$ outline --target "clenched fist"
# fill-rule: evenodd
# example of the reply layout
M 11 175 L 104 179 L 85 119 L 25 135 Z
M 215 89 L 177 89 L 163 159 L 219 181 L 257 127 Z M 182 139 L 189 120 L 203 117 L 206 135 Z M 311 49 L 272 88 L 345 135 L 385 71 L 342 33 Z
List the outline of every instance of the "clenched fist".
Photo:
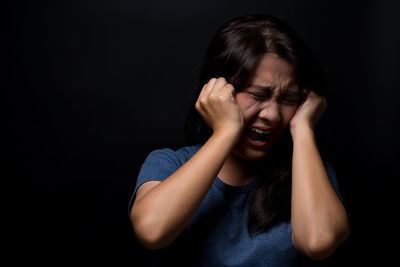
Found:
M 291 120 L 290 125 L 291 131 L 295 130 L 296 128 L 307 127 L 311 129 L 314 129 L 317 123 L 326 109 L 327 107 L 327 103 L 325 97 L 317 95 L 315 92 L 311 91 L 308 95 L 306 99 L 300 106 Z
M 208 125 L 215 133 L 221 131 L 233 131 L 238 137 L 241 133 L 243 128 L 243 116 L 238 105 L 236 103 L 234 95 L 235 94 L 234 87 L 227 82 L 225 78 L 212 78 L 208 83 L 204 85 L 195 105 L 196 109 Z

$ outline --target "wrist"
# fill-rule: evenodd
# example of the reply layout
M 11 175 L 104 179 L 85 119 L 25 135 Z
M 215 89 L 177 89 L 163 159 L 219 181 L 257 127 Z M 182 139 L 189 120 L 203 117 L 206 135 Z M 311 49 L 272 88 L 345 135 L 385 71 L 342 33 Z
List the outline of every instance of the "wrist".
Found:
M 220 127 L 213 130 L 213 132 L 212 136 L 224 139 L 227 142 L 231 141 L 232 143 L 236 143 L 240 136 L 242 132 L 242 129 L 239 127 L 230 126 L 226 126 L 224 127 Z
M 299 126 L 291 127 L 290 126 L 290 130 L 294 143 L 297 139 L 301 138 L 306 137 L 314 137 L 314 132 L 313 128 L 308 125 L 297 125 Z

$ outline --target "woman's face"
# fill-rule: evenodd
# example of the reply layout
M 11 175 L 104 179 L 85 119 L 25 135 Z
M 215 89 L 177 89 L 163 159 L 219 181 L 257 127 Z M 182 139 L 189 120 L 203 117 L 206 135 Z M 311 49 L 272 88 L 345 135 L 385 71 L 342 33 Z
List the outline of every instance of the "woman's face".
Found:
M 261 60 L 248 87 L 236 93 L 236 101 L 244 117 L 244 130 L 240 138 L 233 151 L 234 154 L 245 160 L 259 160 L 265 156 L 273 144 L 287 127 L 298 108 L 301 96 L 301 92 L 298 86 L 294 70 L 292 66 L 286 61 L 274 54 L 266 54 Z

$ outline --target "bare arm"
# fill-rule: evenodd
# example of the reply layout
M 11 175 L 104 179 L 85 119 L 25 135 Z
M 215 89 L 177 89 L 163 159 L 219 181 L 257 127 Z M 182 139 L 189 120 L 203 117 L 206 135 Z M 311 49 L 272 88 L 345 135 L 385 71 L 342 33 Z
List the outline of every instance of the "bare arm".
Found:
M 314 259 L 323 259 L 329 256 L 335 251 L 336 247 L 346 239 L 349 233 L 349 228 L 347 214 L 341 202 L 333 188 L 330 182 L 316 144 L 313 128 L 326 106 L 325 100 L 320 98 L 315 95 L 311 95 L 311 99 L 314 103 L 308 102 L 303 109 L 309 109 L 309 123 L 301 123 L 302 118 L 297 117 L 291 126 L 294 148 L 293 152 L 292 185 L 292 209 L 291 213 L 292 227 L 292 237 L 295 247 L 300 251 Z M 303 111 L 304 117 L 307 117 L 307 110 Z M 312 112 L 317 113 L 313 115 Z
M 155 184 L 152 188 L 147 188 L 145 193 L 135 199 L 131 212 L 131 221 L 138 240 L 145 246 L 151 249 L 157 249 L 167 246 L 173 242 L 183 230 L 197 210 L 212 184 L 228 155 L 235 144 L 240 133 L 243 122 L 240 112 L 232 96 L 233 87 L 227 84 L 225 79 L 213 79 L 204 87 L 196 104 L 196 108 L 214 131 L 213 135 L 209 139 L 193 157 L 163 182 Z

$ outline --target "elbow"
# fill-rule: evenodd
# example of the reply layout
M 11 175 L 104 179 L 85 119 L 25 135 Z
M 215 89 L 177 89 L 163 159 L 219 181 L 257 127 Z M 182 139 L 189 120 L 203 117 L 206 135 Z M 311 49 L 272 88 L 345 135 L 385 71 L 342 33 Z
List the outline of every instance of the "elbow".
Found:
M 138 234 L 135 230 L 135 234 L 136 236 L 138 241 L 146 248 L 152 250 L 156 250 L 164 248 L 168 246 L 169 245 L 164 243 L 162 239 L 155 235 L 153 235 L 146 233 Z
M 336 243 L 331 239 L 328 239 L 324 240 L 319 240 L 311 241 L 308 245 L 303 248 L 303 253 L 310 258 L 317 261 L 326 259 L 332 255 L 336 249 L 337 247 Z
M 166 247 L 171 243 L 166 240 L 165 235 L 161 229 L 159 223 L 155 222 L 149 218 L 141 218 L 143 217 L 138 218 L 138 216 L 133 216 L 132 212 L 130 217 L 135 235 L 140 244 L 146 248 L 152 250 L 157 250 Z
M 155 250 L 163 248 L 165 246 L 162 241 L 162 238 L 158 235 L 154 229 L 145 229 L 148 227 L 143 227 L 139 225 L 135 224 L 137 225 L 133 225 L 135 235 L 140 244 L 144 246 L 146 248 L 151 250 Z
M 332 255 L 335 251 L 337 247 L 347 239 L 350 233 L 349 228 L 345 228 L 342 233 L 338 234 L 330 233 L 326 233 L 315 235 L 311 238 L 304 244 L 297 246 L 295 245 L 297 249 L 310 258 L 314 260 L 318 261 L 326 259 Z

